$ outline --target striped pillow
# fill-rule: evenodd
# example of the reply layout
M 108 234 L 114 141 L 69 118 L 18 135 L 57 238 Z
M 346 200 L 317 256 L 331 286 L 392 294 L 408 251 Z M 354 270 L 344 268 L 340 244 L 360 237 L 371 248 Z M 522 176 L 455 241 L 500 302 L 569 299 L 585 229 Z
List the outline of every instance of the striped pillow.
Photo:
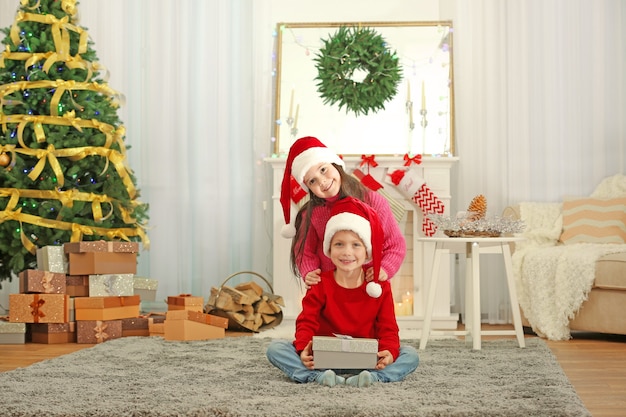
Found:
M 621 244 L 626 243 L 626 198 L 605 199 L 589 198 L 583 198 L 563 201 L 563 231 L 559 240 L 565 244 L 585 243 L 614 243 Z

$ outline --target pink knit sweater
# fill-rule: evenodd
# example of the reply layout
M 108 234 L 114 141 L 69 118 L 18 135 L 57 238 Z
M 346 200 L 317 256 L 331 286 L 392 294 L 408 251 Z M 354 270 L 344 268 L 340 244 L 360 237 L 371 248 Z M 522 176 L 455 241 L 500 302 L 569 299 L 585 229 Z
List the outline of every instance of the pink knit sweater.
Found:
M 384 197 L 373 191 L 369 191 L 364 200 L 378 213 L 382 228 L 385 232 L 381 264 L 381 268 L 387 273 L 389 278 L 393 277 L 399 270 L 406 254 L 406 243 L 403 235 L 387 201 Z M 319 269 L 323 271 L 334 270 L 335 267 L 323 251 L 323 242 L 326 223 L 330 218 L 331 209 L 339 197 L 337 196 L 326 200 L 326 205 L 313 208 L 310 228 L 306 240 L 302 256 L 297 262 L 298 269 L 302 277 L 315 269 Z M 371 266 L 371 263 L 366 265 Z

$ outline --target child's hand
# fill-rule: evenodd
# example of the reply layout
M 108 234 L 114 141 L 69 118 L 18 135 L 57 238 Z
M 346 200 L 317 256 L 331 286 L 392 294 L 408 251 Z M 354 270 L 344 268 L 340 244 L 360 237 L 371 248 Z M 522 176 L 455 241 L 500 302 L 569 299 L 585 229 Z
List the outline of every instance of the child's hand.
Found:
M 392 364 L 394 361 L 393 356 L 388 350 L 384 350 L 377 353 L 378 359 L 375 369 L 380 370 L 384 369 L 386 366 Z
M 311 370 L 315 369 L 314 368 L 314 364 L 312 350 L 312 341 L 308 341 L 310 342 L 308 343 L 300 354 L 300 357 L 301 361 L 305 367 Z
M 373 267 L 371 267 L 367 269 L 365 276 L 366 281 L 369 282 L 373 280 L 374 278 L 374 271 Z M 385 281 L 389 278 L 388 277 L 387 273 L 381 267 L 379 275 L 379 281 Z
M 307 274 L 306 275 L 304 279 L 305 283 L 308 287 L 312 285 L 315 285 L 319 283 L 321 279 L 320 275 L 321 273 L 321 269 L 317 269 L 312 271 Z

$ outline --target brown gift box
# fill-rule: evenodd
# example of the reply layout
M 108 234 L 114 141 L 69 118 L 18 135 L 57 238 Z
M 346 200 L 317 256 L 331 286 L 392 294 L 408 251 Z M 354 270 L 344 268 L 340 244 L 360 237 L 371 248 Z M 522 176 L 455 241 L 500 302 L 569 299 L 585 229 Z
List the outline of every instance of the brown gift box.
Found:
M 75 312 L 76 320 L 114 320 L 128 318 L 139 317 L 139 311 L 140 297 L 136 295 L 131 296 L 92 297 L 79 297 L 75 298 Z
M 194 311 L 203 312 L 204 306 L 204 298 L 199 296 L 193 296 L 190 294 L 181 294 L 177 296 L 168 296 L 167 302 L 168 306 L 168 310 L 189 310 Z
M 83 252 L 81 253 L 69 253 L 69 264 L 68 269 L 69 275 L 85 275 L 108 274 L 135 274 L 137 269 L 137 253 L 101 252 Z
M 36 323 L 64 323 L 69 322 L 69 304 L 70 296 L 63 294 L 9 294 L 9 322 Z
M 76 343 L 76 326 L 75 322 L 70 322 L 68 323 L 43 323 L 29 324 L 30 335 L 32 343 L 52 344 L 69 343 Z
M 71 296 L 78 297 L 85 297 L 89 296 L 89 275 L 66 275 L 66 293 Z
M 153 323 L 163 323 L 165 320 L 165 315 L 160 315 L 162 316 L 129 318 L 122 319 L 122 337 L 133 336 L 150 336 L 149 326 L 150 320 Z
M 77 343 L 82 344 L 98 344 L 112 339 L 116 339 L 122 337 L 122 320 L 86 320 L 86 321 L 77 321 Z
M 227 318 L 208 314 L 195 311 L 187 310 L 175 310 L 167 312 L 167 318 L 177 320 L 189 320 L 205 324 L 207 324 L 227 329 L 229 320 Z
M 187 341 L 192 340 L 205 340 L 221 338 L 225 338 L 225 330 L 223 327 L 219 327 L 186 319 L 179 319 L 181 312 L 175 311 L 168 311 L 164 326 L 164 340 L 171 340 Z
M 33 269 L 28 269 L 19 273 L 19 289 L 20 293 L 35 293 L 58 294 L 66 294 L 66 283 L 65 274 Z
M 63 246 L 65 253 L 97 252 L 107 252 L 130 253 L 137 253 L 139 250 L 139 245 L 137 242 L 115 241 L 105 241 L 102 240 L 98 241 L 85 241 L 65 243 Z

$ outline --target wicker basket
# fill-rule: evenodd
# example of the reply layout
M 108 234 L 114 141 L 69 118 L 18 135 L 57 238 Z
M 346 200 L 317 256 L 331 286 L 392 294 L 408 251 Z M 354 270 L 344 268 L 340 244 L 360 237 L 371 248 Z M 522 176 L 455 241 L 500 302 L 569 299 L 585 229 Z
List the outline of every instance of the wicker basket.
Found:
M 207 313 L 224 317 L 229 318 L 229 324 L 228 329 L 233 330 L 258 332 L 278 326 L 282 322 L 283 316 L 282 310 L 272 314 L 274 320 L 255 329 L 254 326 L 249 325 L 245 322 L 240 322 L 237 318 L 237 314 L 242 314 L 242 312 L 222 309 L 210 303 L 205 306 Z M 251 271 L 241 271 L 230 275 L 226 278 L 218 289 L 215 295 L 213 290 L 209 301 L 213 298 L 217 299 L 228 282 L 235 277 L 248 274 L 260 279 L 268 288 L 270 292 L 263 292 L 263 298 L 275 300 L 281 300 L 277 303 L 282 305 L 282 298 L 274 293 L 273 287 L 267 279 L 258 273 Z M 256 311 L 258 301 L 252 305 Z

